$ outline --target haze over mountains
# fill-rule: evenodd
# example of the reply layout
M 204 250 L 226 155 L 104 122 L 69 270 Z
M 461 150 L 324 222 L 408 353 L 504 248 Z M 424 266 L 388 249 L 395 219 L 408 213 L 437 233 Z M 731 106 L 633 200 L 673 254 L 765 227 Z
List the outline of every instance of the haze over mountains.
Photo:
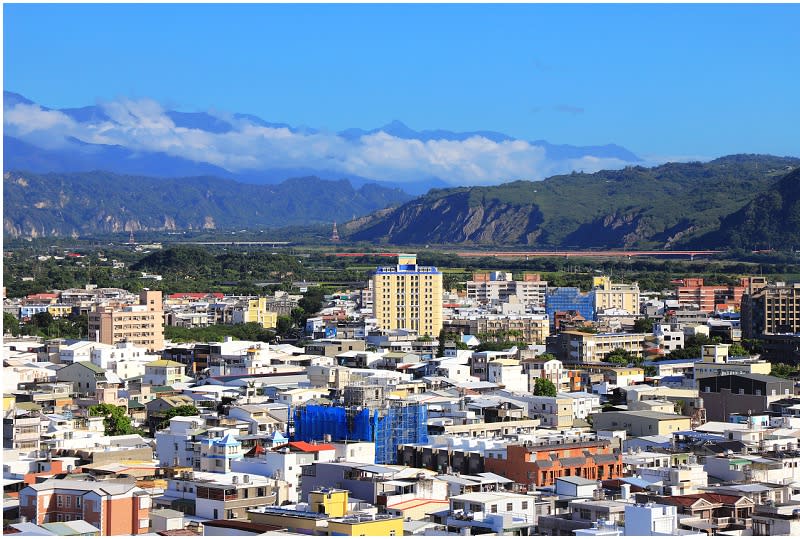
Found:
M 645 169 L 636 155 L 616 145 L 583 147 L 523 141 L 495 132 L 414 131 L 398 121 L 370 131 L 354 128 L 334 133 L 270 122 L 249 114 L 191 113 L 166 110 L 155 102 L 122 100 L 74 109 L 51 110 L 14 93 L 5 92 L 4 233 L 11 237 L 82 236 L 105 232 L 263 227 L 338 222 L 344 239 L 396 244 L 516 245 L 537 248 L 675 247 L 764 248 L 780 243 L 800 243 L 800 204 L 797 193 L 799 158 L 738 154 L 703 163 L 671 163 Z M 551 175 L 558 172 L 606 167 L 603 171 Z M 500 182 L 513 178 L 527 178 L 498 185 L 474 185 Z M 407 193 L 427 193 L 415 199 Z
M 613 144 L 590 146 L 555 145 L 543 140 L 523 141 L 501 133 L 486 131 L 459 133 L 443 130 L 416 131 L 398 121 L 370 130 L 351 128 L 335 133 L 267 121 L 251 114 L 213 112 L 180 112 L 166 109 L 154 101 L 121 99 L 78 108 L 52 109 L 11 92 L 4 92 L 4 130 L 5 170 L 23 170 L 33 172 L 75 172 L 103 170 L 115 173 L 164 177 L 211 175 L 252 183 L 276 183 L 291 177 L 314 176 L 327 179 L 347 178 L 357 185 L 373 181 L 417 195 L 433 187 L 496 184 L 517 179 L 534 180 L 575 170 L 589 172 L 643 162 L 629 150 Z

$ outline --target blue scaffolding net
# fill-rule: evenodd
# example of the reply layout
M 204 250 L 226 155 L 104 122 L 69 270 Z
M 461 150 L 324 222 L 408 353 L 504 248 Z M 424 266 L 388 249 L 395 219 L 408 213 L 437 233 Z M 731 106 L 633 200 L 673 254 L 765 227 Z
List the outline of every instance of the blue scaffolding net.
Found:
M 313 405 L 304 406 L 294 410 L 294 441 L 323 441 L 328 434 L 332 440 L 340 441 L 345 440 L 374 442 L 376 446 L 376 464 L 392 464 L 397 462 L 397 445 L 415 443 L 427 443 L 427 406 L 418 404 L 393 404 L 385 408 L 372 410 L 367 408 Z

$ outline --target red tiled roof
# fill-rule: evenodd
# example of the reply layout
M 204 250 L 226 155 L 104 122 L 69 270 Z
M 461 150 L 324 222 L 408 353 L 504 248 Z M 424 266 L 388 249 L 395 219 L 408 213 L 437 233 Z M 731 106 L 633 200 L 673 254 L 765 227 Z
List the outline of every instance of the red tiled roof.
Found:
M 303 452 L 314 452 L 335 450 L 334 446 L 330 444 L 312 444 L 307 442 L 301 441 L 290 442 L 281 447 L 285 447 L 287 445 L 291 448 Z
M 26 295 L 26 299 L 55 299 L 59 297 L 59 293 L 38 293 L 34 294 L 31 294 L 27 296 Z

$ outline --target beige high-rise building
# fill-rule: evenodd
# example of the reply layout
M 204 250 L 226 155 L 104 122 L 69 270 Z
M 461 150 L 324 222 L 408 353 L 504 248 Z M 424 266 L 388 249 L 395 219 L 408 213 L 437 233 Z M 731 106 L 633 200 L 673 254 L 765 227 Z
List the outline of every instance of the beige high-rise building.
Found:
M 374 312 L 381 329 L 407 329 L 416 330 L 420 336 L 427 335 L 436 338 L 442 327 L 442 273 L 435 267 L 417 266 L 416 254 L 399 254 L 397 266 L 378 267 L 373 277 L 373 296 Z
M 640 291 L 637 283 L 632 284 L 612 283 L 610 278 L 606 276 L 593 278 L 596 311 L 600 312 L 607 309 L 620 309 L 632 314 L 638 314 L 640 311 Z
M 140 293 L 140 305 L 130 305 L 120 308 L 102 306 L 88 314 L 88 321 L 89 337 L 106 344 L 113 344 L 126 341 L 145 348 L 149 351 L 161 351 L 164 347 L 163 327 L 164 323 L 164 316 L 161 291 L 144 290 Z

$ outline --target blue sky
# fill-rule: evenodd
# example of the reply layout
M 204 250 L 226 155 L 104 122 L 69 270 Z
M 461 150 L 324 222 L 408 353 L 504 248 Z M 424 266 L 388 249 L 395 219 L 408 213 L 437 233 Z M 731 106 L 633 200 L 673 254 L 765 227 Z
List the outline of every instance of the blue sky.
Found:
M 189 111 L 213 109 L 254 114 L 271 121 L 335 130 L 351 127 L 374 128 L 398 118 L 414 129 L 496 130 L 519 138 L 580 145 L 618 143 L 641 155 L 666 159 L 687 156 L 710 157 L 739 152 L 800 155 L 800 33 L 797 29 L 800 5 L 307 5 L 192 5 L 4 4 L 4 87 L 49 107 L 75 107 L 118 98 L 151 98 L 170 108 Z

